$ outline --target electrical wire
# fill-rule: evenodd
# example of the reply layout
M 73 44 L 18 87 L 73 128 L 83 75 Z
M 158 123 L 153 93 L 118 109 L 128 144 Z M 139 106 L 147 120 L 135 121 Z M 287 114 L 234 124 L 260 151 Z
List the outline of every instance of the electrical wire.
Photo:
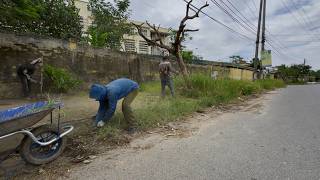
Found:
M 278 55 L 284 57 L 286 57 L 292 59 L 299 60 L 299 59 L 290 55 L 284 53 L 280 51 L 278 51 L 280 50 L 273 45 L 273 44 L 268 41 L 266 41 L 268 46 L 273 50 L 275 50 L 273 52 Z
M 307 28 L 305 26 L 299 19 L 299 18 L 296 17 L 290 8 L 287 4 L 286 1 L 282 0 L 281 1 L 282 3 L 285 8 L 291 15 L 292 16 L 293 16 L 296 22 L 301 26 L 302 26 L 302 27 L 308 34 L 312 35 L 310 32 L 311 31 Z M 317 38 L 319 37 L 317 37 L 313 35 L 313 36 Z
M 224 0 L 220 0 L 229 10 L 239 18 L 240 18 L 242 22 L 244 22 L 256 35 L 256 30 L 254 29 L 255 27 L 257 30 L 257 26 L 251 23 L 249 19 L 231 2 L 232 1 L 226 0 L 232 7 L 231 9 L 227 4 L 222 1 Z M 285 47 L 278 39 L 274 37 L 273 36 L 270 32 L 266 29 L 267 34 L 271 36 L 272 37 L 273 37 L 273 39 L 270 39 L 270 41 L 275 43 L 276 44 L 281 48 L 279 49 L 286 49 L 283 47 Z M 236 10 L 238 13 L 238 14 L 235 12 Z M 235 11 L 232 10 L 235 9 Z M 274 39 L 275 39 L 276 40 L 272 40 Z
M 253 28 L 256 28 L 256 26 L 250 22 L 250 21 L 232 2 L 231 1 L 227 0 L 226 0 L 232 7 L 234 9 L 240 14 L 238 16 L 237 13 L 236 13 L 227 5 L 222 1 L 224 0 L 219 0 L 224 4 L 238 17 L 247 25 L 252 28 L 253 30 L 256 34 L 256 29 Z
M 275 41 L 271 39 L 266 39 L 266 44 L 267 42 L 268 47 L 270 47 L 276 55 L 284 57 L 288 57 L 292 59 L 298 59 L 295 57 L 291 57 L 280 50 L 281 49 L 285 48 L 282 44 L 279 49 L 278 45 L 275 45 Z M 201 10 L 200 12 L 211 19 L 212 20 L 228 29 L 231 32 L 241 36 L 243 38 L 254 41 L 254 40 L 247 36 L 231 28 L 220 21 L 212 17 L 206 13 Z M 244 26 L 240 21 L 231 14 L 226 8 L 221 6 L 217 1 L 213 0 L 210 0 L 218 7 L 238 24 L 242 24 L 241 26 Z M 244 24 L 248 25 L 249 24 L 253 25 L 252 24 L 237 8 L 232 4 L 233 5 L 232 7 L 237 9 L 236 11 L 239 12 L 240 16 L 244 16 L 241 18 L 244 22 L 244 20 L 248 21 Z M 190 5 L 193 9 L 194 7 L 193 11 L 198 10 L 200 9 L 190 3 Z M 250 32 L 252 32 L 252 28 L 250 31 L 248 28 L 244 28 Z M 182 0 L 187 3 L 188 3 L 187 0 Z M 226 0 L 230 3 L 232 3 L 228 0 Z M 231 7 L 227 6 L 228 9 Z M 237 16 L 239 18 L 240 18 L 238 14 Z M 269 32 L 268 30 L 269 34 L 272 34 Z M 235 13 L 234 10 L 233 13 Z
M 300 7 L 302 8 L 302 11 L 303 12 L 299 11 L 299 7 L 298 6 L 295 2 L 294 0 L 289 0 L 292 2 L 293 6 L 296 10 L 298 13 L 298 14 L 306 25 L 311 28 L 308 29 L 311 31 L 312 27 L 314 27 L 314 25 L 308 16 L 305 12 L 303 8 L 304 7 Z M 319 38 L 319 36 L 315 35 L 316 36 Z M 317 31 L 316 31 L 317 33 L 319 32 Z
M 252 41 L 253 41 L 255 40 L 251 38 L 246 35 L 243 34 L 237 31 L 230 27 L 218 20 L 214 18 L 205 12 L 201 10 L 200 13 L 201 13 L 206 16 L 213 21 L 218 24 L 226 28 L 226 29 L 239 37 Z M 200 9 L 195 6 L 196 5 L 191 4 L 190 5 L 193 9 L 193 11 L 197 10 L 197 11 Z M 188 3 L 188 1 L 186 0 L 182 0 L 186 3 Z
M 253 24 L 247 19 L 245 15 L 244 16 L 242 12 L 241 14 L 241 11 L 236 7 L 235 6 L 233 3 L 228 0 L 227 0 L 229 3 L 240 15 L 241 16 L 252 26 L 256 28 L 257 28 L 257 26 Z M 284 47 L 284 46 L 277 38 L 273 37 L 272 33 L 266 29 L 267 34 L 273 38 L 274 39 L 276 40 L 271 40 L 270 38 L 270 40 L 278 44 L 282 50 Z
M 220 9 L 235 22 L 245 29 L 246 30 L 254 35 L 256 35 L 255 31 L 251 29 L 247 26 L 242 23 L 235 17 L 225 8 L 221 5 L 215 0 L 211 0 L 212 4 L 213 3 Z
M 253 19 L 257 20 L 258 18 L 258 14 L 257 16 L 258 11 L 252 10 L 254 9 L 250 6 L 250 2 L 249 1 L 245 1 L 245 6 L 246 4 L 247 10 L 248 8 L 251 13 L 251 15 L 252 19 Z

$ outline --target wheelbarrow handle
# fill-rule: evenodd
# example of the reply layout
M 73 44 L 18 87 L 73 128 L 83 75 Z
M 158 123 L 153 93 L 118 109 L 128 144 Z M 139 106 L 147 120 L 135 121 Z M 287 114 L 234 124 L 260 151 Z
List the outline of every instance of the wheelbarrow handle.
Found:
M 7 137 L 12 136 L 16 134 L 25 134 L 29 136 L 33 141 L 42 146 L 46 146 L 53 143 L 58 140 L 60 139 L 71 132 L 74 128 L 72 125 L 69 125 L 62 127 L 63 133 L 59 135 L 59 137 L 53 139 L 47 142 L 42 142 L 38 141 L 36 137 L 33 134 L 33 133 L 28 130 L 23 130 L 8 134 L 0 137 L 0 139 L 3 139 Z

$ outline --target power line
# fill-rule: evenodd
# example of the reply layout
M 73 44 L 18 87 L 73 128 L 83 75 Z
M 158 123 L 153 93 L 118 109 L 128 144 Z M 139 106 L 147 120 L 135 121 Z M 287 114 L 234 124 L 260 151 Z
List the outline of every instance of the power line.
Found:
M 236 23 L 232 25 L 235 25 L 238 30 L 242 32 L 240 33 L 246 34 L 246 28 L 244 31 L 244 28 L 240 25 L 238 23 Z M 213 7 L 209 6 L 210 9 L 215 10 Z
M 258 19 L 258 17 L 256 13 L 257 13 L 257 11 L 255 12 L 252 8 L 249 3 L 249 1 L 245 1 L 247 8 L 247 10 L 248 8 L 251 13 L 252 20 L 253 19 Z
M 289 58 L 298 60 L 298 58 L 292 56 L 284 53 L 282 52 L 273 45 L 268 41 L 265 42 L 267 42 L 267 46 L 268 44 L 270 48 L 271 46 L 271 49 L 273 49 L 275 53 L 281 56 L 285 57 L 289 57 Z
M 295 43 L 293 42 L 300 43 L 298 42 L 305 43 L 319 43 L 320 41 L 320 40 L 315 41 L 305 40 L 287 40 L 284 42 L 291 42 Z
M 228 0 L 227 1 L 233 8 L 233 9 L 229 7 L 226 3 L 222 2 L 224 1 L 222 0 L 219 1 L 221 2 L 235 15 L 244 23 L 255 33 L 256 33 L 256 30 L 252 27 L 254 27 L 256 26 L 251 23 L 250 25 L 250 21 L 236 8 L 233 4 L 233 3 Z M 234 9 L 241 15 L 239 15 L 235 12 L 232 10 Z
M 257 28 L 257 26 L 251 23 L 249 19 L 231 2 L 232 1 L 226 0 L 233 8 L 234 9 L 240 14 L 238 16 L 230 7 L 223 2 L 223 0 L 219 0 L 224 4 L 238 17 L 249 27 L 251 27 L 250 30 L 251 28 L 255 34 L 256 32 L 256 30 L 252 28 L 252 27 Z M 275 39 L 276 40 L 271 40 L 270 38 L 270 40 L 276 43 L 280 46 L 281 49 L 284 49 L 284 46 L 277 38 L 273 37 L 273 36 L 266 28 L 266 31 L 268 34 L 269 35 Z
M 243 18 L 247 23 L 246 23 L 248 26 L 252 25 L 251 26 L 257 27 L 255 25 L 250 22 L 250 20 L 247 20 L 249 19 L 245 17 L 247 16 L 243 15 L 244 14 L 240 12 L 240 11 L 231 1 L 227 0 L 228 3 L 239 13 L 241 17 L 237 16 L 240 18 L 243 17 Z M 222 0 L 219 1 L 224 2 Z M 248 22 L 250 25 L 247 24 Z M 256 31 L 255 29 L 254 31 Z
M 303 24 L 294 14 L 290 8 L 287 4 L 286 1 L 282 0 L 281 1 L 286 10 L 292 15 L 299 25 L 301 25 L 306 32 L 310 34 L 309 30 L 310 32 L 310 30 L 305 27 L 305 25 L 303 25 Z
M 287 46 L 283 44 L 281 40 L 280 40 L 269 31 L 266 28 L 266 31 L 270 37 L 269 40 L 270 42 L 274 42 L 278 47 L 279 45 L 280 49 L 286 49 L 287 47 Z M 304 27 L 299 19 L 297 19 L 292 12 L 289 7 L 285 4 L 283 0 L 282 1 L 282 2 L 285 7 L 292 16 L 294 16 L 295 20 L 301 25 Z M 311 35 L 313 36 L 314 35 L 310 34 Z M 272 36 L 272 40 L 271 38 Z
M 212 20 L 215 22 L 224 27 L 231 32 L 238 35 L 238 36 L 241 36 L 243 38 L 247 39 L 247 40 L 254 41 L 254 40 L 247 36 L 233 29 L 216 19 L 201 10 L 200 12 L 211 19 Z M 277 47 L 278 46 L 273 44 L 275 42 L 273 40 L 269 39 L 266 41 L 269 47 L 274 51 L 274 53 L 279 56 L 288 57 L 293 59 L 296 59 L 295 57 L 291 57 L 288 55 L 285 54 Z M 190 4 L 191 7 L 195 9 L 192 9 L 193 11 L 199 10 L 199 8 L 198 8 L 192 4 Z M 229 14 L 236 19 L 235 17 L 230 14 L 230 12 L 227 11 L 225 8 L 222 7 L 218 2 L 219 5 L 216 5 L 222 7 L 223 9 L 226 10 L 228 13 L 227 14 Z M 215 5 L 217 2 L 215 0 L 211 0 Z M 240 22 L 240 24 L 244 25 L 239 20 L 236 20 L 236 22 L 238 21 L 238 23 Z M 183 0 L 185 2 L 188 3 L 188 1 L 187 0 Z M 216 3 L 214 3 L 213 1 L 215 1 Z M 225 12 L 224 10 L 223 12 Z
M 279 37 L 284 36 L 292 36 L 296 37 L 303 36 L 307 36 L 320 35 L 320 34 L 274 34 L 274 36 L 281 36 Z
M 234 21 L 242 27 L 251 33 L 255 35 L 255 31 L 246 26 L 242 23 L 236 18 L 226 9 L 219 4 L 216 0 L 211 0 L 212 4 L 213 3 L 219 8 L 226 14 Z
M 264 30 L 268 33 L 266 34 L 270 36 L 270 41 L 275 43 L 278 44 L 281 49 L 284 49 L 284 45 L 282 44 L 280 40 L 279 40 L 275 37 L 273 36 L 271 32 L 267 29 Z M 240 14 L 241 15 L 247 20 L 248 20 L 237 8 L 233 5 L 233 6 Z M 249 21 L 250 24 L 257 28 L 255 25 L 254 25 Z M 232 4 L 229 0 L 226 0 L 231 4 Z M 273 39 L 271 39 L 272 36 Z M 274 39 L 276 40 L 273 40 Z
M 228 0 L 227 0 L 228 2 L 240 15 L 239 15 L 225 3 L 221 0 L 220 0 L 224 5 L 226 7 L 234 14 L 244 23 L 249 27 L 257 27 L 251 23 L 245 15 L 243 15 L 233 3 Z M 230 17 L 236 22 L 242 26 L 243 27 L 244 25 L 236 18 L 228 12 L 228 10 L 222 7 L 217 1 L 213 0 L 210 0 L 217 6 Z M 266 43 L 269 43 L 271 47 L 276 51 L 274 52 L 281 54 L 282 52 L 281 53 L 277 46 L 270 43 L 276 42 L 272 40 L 269 40 L 271 41 Z M 246 29 L 255 34 L 256 34 L 255 30 L 253 29 L 249 30 L 248 28 L 244 28 Z M 280 44 L 281 47 L 279 48 L 283 49 L 284 47 L 279 41 L 278 44 Z M 272 36 L 270 32 L 268 31 L 270 35 L 271 36 Z
M 258 8 L 256 2 L 255 4 L 255 0 L 251 0 L 252 4 L 253 2 L 254 7 L 256 10 L 256 12 L 258 12 Z
M 235 34 L 236 34 L 241 37 L 248 40 L 253 41 L 254 41 L 254 40 L 247 36 L 233 29 L 220 21 L 214 18 L 208 14 L 201 10 L 200 11 L 201 13 L 206 16 L 210 19 L 222 26 L 226 28 L 229 31 Z M 190 4 L 192 8 L 193 8 L 198 11 L 199 11 L 199 8 L 198 8 L 192 4 Z M 189 2 L 186 0 L 182 0 L 187 3 Z
M 311 29 L 312 29 L 311 27 L 314 27 L 312 23 L 307 15 L 304 10 L 301 12 L 303 13 L 300 12 L 298 6 L 295 2 L 294 0 L 290 0 L 292 3 L 294 7 L 297 11 L 301 18 L 307 26 L 310 26 L 310 28 L 309 30 L 312 31 Z M 303 9 L 303 7 L 301 8 Z

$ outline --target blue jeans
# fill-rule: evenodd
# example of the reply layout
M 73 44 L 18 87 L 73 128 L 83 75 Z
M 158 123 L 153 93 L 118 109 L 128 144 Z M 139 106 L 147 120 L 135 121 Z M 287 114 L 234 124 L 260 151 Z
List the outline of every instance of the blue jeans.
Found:
M 165 95 L 165 87 L 168 86 L 170 90 L 172 97 L 174 97 L 174 87 L 173 82 L 171 78 L 162 78 L 161 81 L 161 94 L 163 98 Z

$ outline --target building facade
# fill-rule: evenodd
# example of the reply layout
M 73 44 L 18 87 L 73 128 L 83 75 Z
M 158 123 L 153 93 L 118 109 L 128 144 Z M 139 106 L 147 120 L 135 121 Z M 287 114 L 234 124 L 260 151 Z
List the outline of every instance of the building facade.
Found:
M 162 55 L 164 54 L 164 50 L 158 47 L 154 46 L 148 46 L 147 42 L 138 34 L 138 29 L 134 28 L 132 33 L 125 35 L 124 34 L 123 41 L 121 44 L 121 51 L 130 52 L 135 52 L 141 54 L 158 55 Z M 89 0 L 75 0 L 75 5 L 79 10 L 79 15 L 80 15 L 82 19 L 83 31 L 85 35 L 87 31 L 89 26 L 91 25 L 93 21 L 93 17 L 91 12 L 88 8 Z M 158 37 L 156 33 L 145 23 L 142 26 L 142 28 L 144 35 L 150 39 L 158 39 Z M 170 38 L 169 36 L 170 30 L 165 28 L 160 27 L 159 30 L 161 38 L 164 44 L 169 45 L 170 45 Z M 128 23 L 142 24 L 142 22 L 134 21 L 129 21 Z
M 89 0 L 75 0 L 74 2 L 76 7 L 79 9 L 79 15 L 80 15 L 82 19 L 81 21 L 83 22 L 81 22 L 83 26 L 83 31 L 86 35 L 86 33 L 89 27 L 92 23 L 93 21 L 93 17 L 91 11 L 88 10 L 88 8 Z
M 163 55 L 165 52 L 164 50 L 156 46 L 148 46 L 147 42 L 138 34 L 138 31 L 135 27 L 130 35 L 124 35 L 122 45 L 122 50 L 128 52 L 135 52 L 141 54 L 159 55 Z M 142 26 L 142 33 L 148 38 L 152 40 L 159 39 L 157 33 L 145 23 L 140 22 L 136 21 L 130 21 L 130 23 L 140 24 L 144 24 Z M 160 37 L 165 45 L 170 45 L 170 42 L 171 44 L 169 33 L 170 35 L 170 30 L 165 28 L 159 27 Z

